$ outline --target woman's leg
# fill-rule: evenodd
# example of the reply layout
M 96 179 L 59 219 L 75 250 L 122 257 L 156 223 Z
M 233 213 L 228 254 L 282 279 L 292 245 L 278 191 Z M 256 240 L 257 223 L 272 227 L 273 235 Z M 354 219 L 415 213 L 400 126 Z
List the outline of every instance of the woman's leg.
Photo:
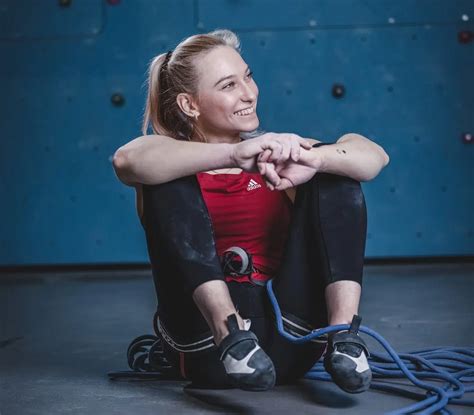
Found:
M 273 384 L 274 372 L 264 383 L 259 382 L 266 376 L 266 368 L 274 367 L 267 355 L 256 345 L 251 333 L 242 330 L 244 324 L 237 312 L 224 279 L 214 241 L 211 222 L 195 175 L 156 186 L 144 186 L 144 225 L 158 300 L 159 330 L 165 345 L 165 352 L 174 365 L 180 368 L 182 375 L 191 379 L 196 383 L 222 387 L 231 386 L 227 375 L 237 379 L 238 383 L 247 388 L 265 388 Z M 240 362 L 251 352 L 248 363 L 258 367 L 254 374 L 239 372 Z M 228 315 L 236 315 L 236 323 L 233 327 L 236 335 L 229 335 Z M 223 349 L 220 354 L 213 341 Z M 238 338 L 239 342 L 234 345 L 231 338 Z M 259 384 L 252 385 L 257 379 Z M 209 327 L 213 333 L 210 337 Z
M 210 329 L 218 336 L 225 330 L 224 321 L 228 314 L 236 311 L 229 294 L 224 278 L 214 242 L 212 226 L 195 175 L 178 179 L 171 182 L 153 186 L 144 186 L 144 224 L 149 255 L 152 266 L 159 305 L 160 315 L 170 326 L 182 328 L 182 334 L 194 334 L 206 332 Z
M 285 252 L 279 272 L 273 283 L 273 287 L 282 311 L 306 322 L 313 327 L 322 327 L 336 318 L 341 320 L 341 315 L 349 322 L 357 311 L 362 278 L 367 222 L 365 200 L 359 182 L 347 177 L 323 173 L 318 173 L 309 181 L 298 188 L 294 208 L 291 226 Z
M 215 247 L 212 228 L 196 177 L 190 176 L 159 185 L 148 185 L 143 188 L 144 216 L 143 223 L 146 235 L 148 252 L 152 268 L 158 303 L 159 326 L 168 359 L 181 370 L 181 374 L 187 378 L 193 378 L 193 372 L 198 372 L 195 361 L 205 362 L 209 369 L 201 376 L 207 380 L 223 381 L 225 373 L 219 360 L 216 356 L 213 331 L 219 332 L 219 324 L 213 322 L 223 321 L 227 316 L 226 312 L 235 309 L 229 295 Z M 216 306 L 216 300 L 224 310 Z M 196 295 L 197 305 L 192 296 Z
M 332 324 L 350 322 L 358 307 L 359 303 L 366 235 L 366 209 L 364 197 L 359 182 L 343 176 L 320 173 L 298 188 L 295 202 L 291 226 L 280 271 L 273 282 L 274 291 L 282 312 L 285 329 L 297 336 L 308 334 L 310 330 Z M 268 351 L 276 366 L 284 364 L 287 360 L 282 352 L 284 346 L 281 341 L 276 343 L 273 350 Z M 308 369 L 319 359 L 325 349 L 321 345 L 313 344 L 314 354 L 308 357 L 309 361 Z

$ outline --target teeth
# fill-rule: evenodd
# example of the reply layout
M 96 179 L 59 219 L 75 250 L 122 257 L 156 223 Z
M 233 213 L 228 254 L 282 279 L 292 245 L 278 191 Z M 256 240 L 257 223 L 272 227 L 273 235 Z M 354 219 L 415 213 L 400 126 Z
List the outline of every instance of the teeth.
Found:
M 236 115 L 241 116 L 248 115 L 252 113 L 253 113 L 254 110 L 253 107 L 251 107 L 246 109 L 235 113 Z

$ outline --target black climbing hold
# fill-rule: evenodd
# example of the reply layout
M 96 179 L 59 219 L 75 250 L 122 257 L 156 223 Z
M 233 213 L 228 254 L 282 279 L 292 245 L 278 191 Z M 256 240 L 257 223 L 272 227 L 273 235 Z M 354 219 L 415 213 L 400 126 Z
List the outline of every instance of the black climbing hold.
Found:
M 343 97 L 345 94 L 345 89 L 344 85 L 340 84 L 334 84 L 332 88 L 332 93 L 333 97 L 338 98 L 338 99 Z
M 125 101 L 125 99 L 123 95 L 119 93 L 114 93 L 111 97 L 111 101 L 114 106 L 119 107 L 124 105 Z

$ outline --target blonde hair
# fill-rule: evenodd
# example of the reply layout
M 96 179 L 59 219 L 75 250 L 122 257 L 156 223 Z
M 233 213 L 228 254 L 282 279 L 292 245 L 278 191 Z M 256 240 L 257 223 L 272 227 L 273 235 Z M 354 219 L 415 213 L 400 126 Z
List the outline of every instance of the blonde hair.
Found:
M 148 90 L 142 128 L 142 133 L 146 135 L 150 126 L 155 134 L 167 135 L 180 140 L 190 140 L 194 134 L 202 141 L 206 141 L 204 137 L 198 130 L 193 119 L 182 112 L 176 100 L 179 93 L 188 93 L 197 96 L 198 75 L 195 65 L 195 59 L 202 54 L 207 53 L 219 46 L 230 46 L 240 53 L 240 41 L 236 34 L 229 30 L 217 30 L 209 33 L 194 35 L 185 39 L 171 52 L 160 54 L 151 61 L 148 73 Z

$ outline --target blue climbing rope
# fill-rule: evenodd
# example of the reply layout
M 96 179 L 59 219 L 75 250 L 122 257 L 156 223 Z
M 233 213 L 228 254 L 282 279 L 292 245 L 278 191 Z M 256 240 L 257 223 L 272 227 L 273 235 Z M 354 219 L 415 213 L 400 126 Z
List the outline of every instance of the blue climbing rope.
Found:
M 389 355 L 371 353 L 369 364 L 373 374 L 373 379 L 402 378 L 406 377 L 416 386 L 426 392 L 424 393 L 414 392 L 395 385 L 374 381 L 370 384 L 372 389 L 395 393 L 418 400 L 418 402 L 387 414 L 392 415 L 410 414 L 416 412 L 426 415 L 438 412 L 444 415 L 452 413 L 445 407 L 449 404 L 474 406 L 474 400 L 462 399 L 465 393 L 474 391 L 474 348 L 446 347 L 441 347 L 401 354 L 397 354 L 387 341 L 376 332 L 365 326 L 360 326 L 359 331 L 376 339 L 383 347 Z M 303 337 L 296 337 L 286 332 L 284 328 L 280 309 L 272 288 L 272 281 L 267 282 L 267 291 L 275 313 L 278 331 L 284 337 L 293 343 L 304 343 L 332 332 L 349 329 L 350 325 L 336 325 L 316 330 Z M 331 381 L 330 375 L 326 372 L 322 363 L 320 361 L 304 376 L 309 379 Z M 437 385 L 423 381 L 422 379 L 428 379 L 445 382 L 443 386 Z

